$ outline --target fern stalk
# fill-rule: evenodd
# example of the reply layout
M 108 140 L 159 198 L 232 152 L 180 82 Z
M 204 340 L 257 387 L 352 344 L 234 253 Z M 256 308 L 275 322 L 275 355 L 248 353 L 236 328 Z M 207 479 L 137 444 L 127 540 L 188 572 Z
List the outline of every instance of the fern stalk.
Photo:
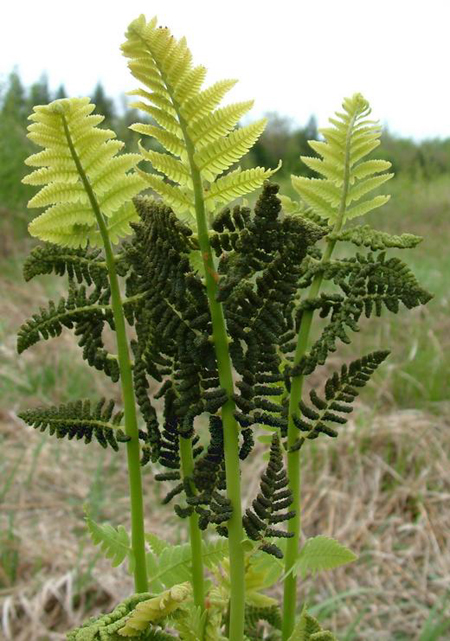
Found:
M 65 115 L 62 114 L 64 131 L 71 154 L 93 210 L 103 242 L 110 283 L 112 308 L 115 324 L 115 328 L 124 410 L 125 433 L 131 438 L 127 443 L 127 456 L 131 510 L 131 533 L 132 547 L 135 559 L 134 580 L 136 592 L 146 592 L 148 588 L 145 547 L 142 484 L 137 417 L 131 366 L 122 302 L 114 255 L 104 217 L 101 211 L 95 195 L 74 146 Z
M 185 137 L 186 145 L 192 176 L 199 245 L 204 265 L 208 301 L 211 315 L 213 338 L 218 367 L 220 386 L 227 391 L 228 400 L 222 407 L 223 432 L 227 495 L 232 507 L 232 518 L 227 522 L 229 542 L 230 574 L 230 606 L 229 639 L 240 641 L 244 638 L 245 589 L 245 577 L 244 554 L 242 543 L 244 536 L 242 521 L 241 492 L 239 454 L 239 427 L 234 417 L 235 405 L 232 399 L 234 392 L 231 360 L 228 347 L 228 338 L 222 304 L 216 301 L 218 289 L 218 275 L 215 268 L 210 242 L 200 173 L 194 162 L 194 149 L 187 133 L 183 119 L 180 113 L 180 123 Z
M 222 304 L 216 300 L 218 289 L 218 276 L 214 263 L 209 236 L 204 192 L 201 173 L 194 159 L 195 147 L 188 131 L 188 123 L 183 116 L 180 104 L 176 97 L 172 84 L 167 75 L 166 70 L 157 55 L 153 56 L 150 45 L 136 30 L 135 35 L 141 40 L 155 64 L 168 95 L 180 127 L 186 153 L 192 185 L 199 246 L 204 266 L 208 303 L 211 316 L 213 340 L 217 362 L 220 385 L 227 393 L 228 400 L 221 408 L 223 427 L 227 495 L 232 507 L 232 516 L 227 524 L 228 528 L 231 588 L 229 638 L 235 641 L 244 641 L 245 591 L 245 578 L 244 551 L 242 545 L 244 534 L 242 519 L 239 454 L 239 427 L 234 416 L 235 404 L 232 398 L 234 391 L 231 359 L 228 346 L 228 337 Z M 202 559 L 194 554 L 194 543 L 192 560 L 196 565 L 192 575 L 200 576 Z
M 298 430 L 294 422 L 294 415 L 300 415 L 299 404 L 302 397 L 304 375 L 300 374 L 292 378 L 288 415 L 288 443 L 287 466 L 289 485 L 293 498 L 293 506 L 296 516 L 288 521 L 288 532 L 293 533 L 292 537 L 287 540 L 285 559 L 285 572 L 283 606 L 282 641 L 288 641 L 294 629 L 295 621 L 297 594 L 297 577 L 293 574 L 292 569 L 297 558 L 301 526 L 301 462 L 299 449 L 291 451 L 298 437 Z M 359 114 L 356 110 L 349 124 L 346 138 L 343 182 L 341 199 L 337 219 L 333 229 L 333 233 L 338 233 L 344 224 L 350 175 L 350 161 L 351 139 L 354 124 Z M 314 309 L 306 309 L 302 316 L 298 336 L 293 366 L 297 366 L 306 354 L 314 313 Z M 319 272 L 312 282 L 308 298 L 313 299 L 319 295 L 323 279 L 323 273 Z M 336 244 L 337 240 L 327 240 L 327 245 L 321 260 L 322 264 L 329 261 Z
M 199 517 L 194 511 L 189 517 L 189 530 L 192 559 L 192 582 L 194 601 L 195 605 L 203 611 L 205 606 L 204 583 L 203 563 L 202 554 L 202 538 L 200 529 L 198 523 Z M 191 439 L 180 438 L 180 452 L 182 472 L 185 479 L 193 478 L 194 463 Z

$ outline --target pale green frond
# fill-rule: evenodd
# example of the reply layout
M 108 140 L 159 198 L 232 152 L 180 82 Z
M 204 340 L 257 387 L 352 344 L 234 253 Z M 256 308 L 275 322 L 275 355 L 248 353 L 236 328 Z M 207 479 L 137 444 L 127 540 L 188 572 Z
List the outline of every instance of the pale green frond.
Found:
M 52 182 L 41 189 L 28 203 L 28 208 L 40 208 L 51 204 L 76 202 L 87 203 L 88 199 L 87 195 L 82 184 L 78 183 L 74 184 L 68 184 L 57 182 Z
M 92 204 L 95 200 L 100 207 L 100 213 L 110 218 L 117 214 L 115 221 L 110 221 L 111 231 L 115 240 L 120 236 L 131 231 L 128 223 L 134 218 L 130 209 L 121 208 L 145 187 L 145 183 L 136 173 L 130 173 L 141 159 L 140 155 L 134 154 L 116 155 L 123 146 L 122 142 L 114 140 L 116 134 L 110 130 L 96 128 L 104 117 L 92 113 L 95 107 L 88 98 L 59 99 L 45 106 L 36 106 L 30 118 L 33 122 L 29 129 L 29 137 L 45 149 L 26 160 L 28 165 L 39 168 L 23 180 L 27 183 L 43 186 L 29 203 L 29 207 L 49 207 L 30 224 L 30 233 L 46 241 L 70 247 L 85 246 L 89 239 L 99 243 L 99 236 L 96 232 L 98 211 Z
M 142 155 L 143 159 L 151 163 L 156 170 L 164 174 L 171 180 L 182 185 L 191 184 L 191 175 L 189 169 L 185 164 L 169 154 L 160 153 L 152 150 L 146 150 L 139 142 L 139 149 Z
M 331 632 L 322 629 L 318 621 L 308 613 L 306 607 L 304 607 L 299 620 L 292 634 L 287 641 L 338 641 Z
M 330 162 L 327 162 L 321 159 L 313 157 L 301 156 L 301 161 L 311 169 L 322 175 L 329 180 L 333 182 L 339 187 L 343 184 L 343 178 L 341 173 L 338 167 L 334 164 Z
M 384 174 L 377 176 L 366 178 L 357 182 L 354 186 L 350 187 L 347 197 L 347 205 L 354 201 L 358 200 L 363 196 L 367 194 L 375 189 L 379 187 L 387 181 L 391 179 L 394 175 L 393 172 L 388 174 Z
M 193 197 L 189 193 L 184 191 L 179 187 L 168 184 L 159 176 L 153 174 L 149 174 L 137 168 L 137 172 L 154 191 L 170 206 L 177 212 L 181 214 L 187 212 L 192 212 L 194 206 Z
M 382 160 L 369 160 L 361 163 L 352 169 L 352 174 L 354 179 L 362 179 L 377 173 L 382 173 L 380 172 L 386 171 L 391 168 L 392 164 L 388 161 Z
M 34 219 L 29 225 L 29 234 L 44 241 L 63 246 L 71 247 L 86 246 L 90 233 L 95 229 L 96 225 L 92 215 L 92 210 L 84 205 L 77 203 L 63 203 L 52 206 L 42 214 Z
M 330 204 L 328 200 L 323 197 L 322 189 L 316 187 L 312 179 L 308 179 L 303 177 L 298 177 L 292 176 L 292 182 L 293 186 L 305 202 L 313 208 L 319 215 L 328 220 L 334 221 L 336 218 L 336 209 Z M 320 179 L 316 179 L 316 183 L 320 182 Z
M 199 65 L 190 70 L 180 82 L 178 82 L 175 91 L 175 98 L 180 104 L 193 97 L 199 92 L 206 76 L 207 70 L 203 65 Z
M 51 182 L 72 183 L 78 182 L 78 174 L 76 169 L 71 168 L 67 169 L 59 168 L 43 167 L 25 176 L 22 181 L 23 183 L 35 186 L 46 185 Z
M 150 106 L 140 101 L 138 102 L 134 102 L 129 105 L 133 108 L 139 109 L 147 113 L 162 127 L 171 133 L 177 135 L 181 134 L 181 129 L 177 120 L 172 114 L 159 108 Z
M 354 561 L 358 558 L 351 550 L 344 546 L 334 539 L 320 535 L 307 540 L 300 552 L 292 570 L 294 575 L 298 574 L 304 578 L 310 573 L 315 573 L 326 570 L 331 570 Z
M 141 192 L 145 187 L 145 183 L 139 175 L 135 173 L 122 176 L 121 180 L 115 182 L 113 187 L 106 192 L 100 200 L 100 207 L 103 214 L 108 217 L 112 216 L 114 212 L 121 208 L 123 204 L 130 201 L 135 196 Z
M 160 127 L 149 124 L 137 124 L 132 126 L 132 130 L 155 138 L 172 156 L 141 149 L 143 158 L 151 162 L 155 170 L 164 174 L 173 184 L 166 183 L 160 176 L 148 175 L 145 181 L 179 214 L 194 213 L 194 195 L 191 186 L 199 180 L 212 184 L 202 186 L 207 199 L 207 205 L 211 210 L 215 203 L 223 202 L 248 193 L 261 185 L 262 169 L 252 173 L 234 172 L 232 177 L 226 178 L 216 186 L 212 185 L 216 178 L 241 159 L 260 136 L 265 125 L 265 120 L 236 130 L 239 121 L 253 105 L 252 100 L 220 108 L 221 100 L 235 84 L 235 80 L 220 80 L 209 87 L 202 89 L 206 73 L 205 66 L 193 66 L 192 55 L 184 38 L 176 39 L 166 27 L 158 27 L 155 19 L 147 23 L 145 17 L 141 16 L 129 25 L 122 51 L 129 60 L 129 66 L 133 75 L 152 91 L 139 89 L 133 93 L 144 99 L 132 105 L 148 113 Z M 139 175 L 145 175 L 139 169 Z
M 268 179 L 279 169 L 280 165 L 274 170 L 267 170 L 261 167 L 245 170 L 239 168 L 212 183 L 210 189 L 206 192 L 205 199 L 206 206 L 211 210 L 218 202 L 227 203 L 235 199 L 248 194 L 258 189 L 263 185 L 264 181 Z
M 382 206 L 389 201 L 391 195 L 380 195 L 368 201 L 365 201 L 359 204 L 352 207 L 346 211 L 346 219 L 352 219 L 364 215 L 373 210 Z
M 381 129 L 377 121 L 368 120 L 370 106 L 360 93 L 343 100 L 343 112 L 338 112 L 330 120 L 331 127 L 320 129 L 325 141 L 309 141 L 310 146 L 319 154 L 320 158 L 301 157 L 304 163 L 324 178 L 319 180 L 292 177 L 293 185 L 305 202 L 310 205 L 315 213 L 328 218 L 340 229 L 345 221 L 354 217 L 363 215 L 386 202 L 386 197 L 378 197 L 372 200 L 363 202 L 349 209 L 350 204 L 362 198 L 391 178 L 392 174 L 383 173 L 391 166 L 386 161 L 362 160 L 380 144 Z
M 87 526 L 92 540 L 95 545 L 99 546 L 106 558 L 110 559 L 113 567 L 118 567 L 127 557 L 133 566 L 132 558 L 133 554 L 128 533 L 122 525 L 116 528 L 109 524 L 104 524 L 100 525 L 96 523 L 87 515 L 86 520 Z
M 130 126 L 130 129 L 138 133 L 155 138 L 167 151 L 179 157 L 183 155 L 185 147 L 179 137 L 159 127 L 153 125 L 136 123 Z
M 203 176 L 208 180 L 212 181 L 218 175 L 242 158 L 259 138 L 265 127 L 267 120 L 265 118 L 240 129 L 235 130 L 228 136 L 207 145 L 194 155 L 194 159 L 198 168 Z
M 221 101 L 224 97 L 236 84 L 238 80 L 230 79 L 226 79 L 217 82 L 190 99 L 182 105 L 182 114 L 188 123 L 192 120 L 197 120 L 211 112 Z
M 246 102 L 235 103 L 216 110 L 200 119 L 190 124 L 188 130 L 192 140 L 198 148 L 214 141 L 221 137 L 230 133 L 244 115 L 252 108 L 255 101 L 251 100 Z
M 95 178 L 92 182 L 94 190 L 97 195 L 101 195 L 115 187 L 123 178 L 123 174 L 134 168 L 141 159 L 140 154 L 123 154 L 123 155 L 113 158 L 106 167 L 103 167 L 101 171 L 95 175 Z
M 145 630 L 153 623 L 165 618 L 172 613 L 181 607 L 181 605 L 190 595 L 192 591 L 191 584 L 187 582 L 182 584 L 176 585 L 157 596 L 153 598 L 139 603 L 127 620 L 125 626 L 118 631 L 119 635 L 126 637 L 130 637 L 139 636 L 141 632 Z
M 110 240 L 113 244 L 117 244 L 122 239 L 132 234 L 131 223 L 139 221 L 139 216 L 132 202 L 128 201 L 118 210 L 113 213 L 107 221 L 107 229 Z M 95 228 L 88 235 L 89 242 L 91 246 L 101 246 L 102 241 L 99 229 Z

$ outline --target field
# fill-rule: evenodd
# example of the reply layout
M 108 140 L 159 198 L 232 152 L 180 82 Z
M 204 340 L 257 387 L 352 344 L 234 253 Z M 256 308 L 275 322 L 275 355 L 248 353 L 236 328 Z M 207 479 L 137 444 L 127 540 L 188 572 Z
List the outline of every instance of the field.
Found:
M 383 322 L 367 322 L 349 350 L 340 352 L 340 359 L 388 346 L 393 353 L 362 397 L 349 425 L 343 428 L 337 441 L 316 441 L 303 454 L 304 536 L 332 535 L 359 554 L 359 560 L 348 568 L 324 574 L 316 581 L 306 580 L 301 586 L 302 594 L 322 623 L 339 633 L 340 641 L 433 641 L 450 638 L 450 403 L 450 251 L 450 177 L 443 175 L 432 180 L 395 179 L 388 187 L 393 197 L 381 213 L 371 215 L 374 226 L 394 233 L 411 232 L 427 239 L 405 258 L 423 285 L 435 295 L 426 308 L 384 317 Z M 127 524 L 127 484 L 124 458 L 96 448 L 87 453 L 81 444 L 56 441 L 26 428 L 16 415 L 21 408 L 84 397 L 117 396 L 117 390 L 85 366 L 68 331 L 58 339 L 40 344 L 17 358 L 14 335 L 22 322 L 50 296 L 58 296 L 57 279 L 48 276 L 25 285 L 20 270 L 31 243 L 16 232 L 25 216 L 4 211 L 0 250 L 0 443 L 0 638 L 22 641 L 64 640 L 64 631 L 98 610 L 105 610 L 130 592 L 131 584 L 124 567 L 112 571 L 88 539 L 83 524 L 83 506 L 87 503 L 95 521 Z M 150 468 L 145 470 L 147 528 L 174 541 L 182 530 L 170 508 L 159 506 L 160 489 L 155 487 Z M 264 464 L 255 450 L 244 486 L 250 498 L 255 492 L 258 473 Z

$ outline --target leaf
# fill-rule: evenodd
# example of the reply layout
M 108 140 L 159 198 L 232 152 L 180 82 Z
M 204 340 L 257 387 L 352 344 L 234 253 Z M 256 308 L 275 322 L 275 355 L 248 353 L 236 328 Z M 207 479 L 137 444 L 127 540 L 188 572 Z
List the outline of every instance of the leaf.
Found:
M 149 544 L 153 552 L 158 556 L 168 547 L 172 547 L 169 542 L 159 537 L 155 534 L 150 532 L 151 533 L 145 533 L 145 539 Z
M 292 634 L 287 641 L 337 641 L 333 634 L 328 631 L 324 631 L 321 627 L 318 621 L 307 612 L 306 607 L 304 607 L 299 620 Z
M 190 544 L 183 544 L 174 546 L 170 545 L 162 549 L 160 543 L 155 543 L 161 549 L 161 553 L 146 553 L 147 565 L 150 578 L 150 589 L 157 591 L 165 587 L 167 588 L 177 584 L 191 579 L 191 549 Z M 203 562 L 206 567 L 211 569 L 218 565 L 228 552 L 228 543 L 225 539 L 207 543 L 203 543 L 202 556 Z M 153 539 L 152 547 L 155 542 Z
M 304 579 L 309 572 L 314 573 L 320 571 L 333 569 L 345 564 L 355 561 L 357 557 L 352 551 L 342 545 L 334 539 L 320 535 L 315 537 L 308 539 L 301 550 L 297 559 L 292 569 L 294 575 L 300 574 Z
M 124 627 L 118 631 L 119 635 L 126 637 L 131 637 L 138 636 L 152 623 L 159 621 L 167 616 L 181 607 L 181 603 L 187 599 L 190 595 L 192 590 L 191 584 L 187 582 L 172 587 L 161 594 L 151 599 L 142 602 L 138 604 L 127 621 Z
M 98 545 L 106 558 L 111 559 L 113 567 L 118 567 L 128 556 L 129 566 L 130 575 L 133 571 L 135 563 L 134 554 L 130 544 L 129 536 L 124 527 L 120 525 L 116 528 L 109 524 L 100 525 L 95 522 L 86 514 L 86 521 L 89 532 L 94 545 Z

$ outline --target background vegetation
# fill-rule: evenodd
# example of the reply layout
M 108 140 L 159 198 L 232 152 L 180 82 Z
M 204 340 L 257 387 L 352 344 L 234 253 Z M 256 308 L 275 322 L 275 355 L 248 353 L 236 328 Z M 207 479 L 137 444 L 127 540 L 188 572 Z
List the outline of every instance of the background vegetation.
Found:
M 450 637 L 450 550 L 447 537 L 450 530 L 450 299 L 448 280 L 450 269 L 450 138 L 418 142 L 397 137 L 385 131 L 379 156 L 391 161 L 397 177 L 385 187 L 393 198 L 381 211 L 372 213 L 372 225 L 394 233 L 409 232 L 423 236 L 425 241 L 405 257 L 422 282 L 436 296 L 427 307 L 408 314 L 388 317 L 372 331 L 370 323 L 351 348 L 362 353 L 390 344 L 393 354 L 364 396 L 351 424 L 341 434 L 336 443 L 314 443 L 305 459 L 305 535 L 331 534 L 361 555 L 358 564 L 324 575 L 313 591 L 308 581 L 301 587 L 317 617 L 341 634 L 341 640 L 432 641 Z M 58 296 L 56 279 L 38 279 L 25 287 L 21 274 L 22 263 L 33 242 L 25 231 L 32 214 L 25 207 L 33 189 L 19 182 L 26 171 L 23 162 L 33 149 L 26 137 L 26 118 L 34 106 L 65 95 L 64 86 L 51 93 L 44 77 L 27 89 L 14 72 L 0 90 L 0 394 L 0 580 L 1 637 L 26 641 L 64 639 L 63 631 L 98 608 L 103 610 L 126 595 L 131 586 L 124 570 L 112 574 L 87 539 L 82 523 L 84 502 L 89 502 L 94 520 L 119 523 L 127 499 L 124 461 L 99 449 L 98 458 L 88 457 L 80 444 L 54 442 L 26 427 L 15 416 L 21 407 L 115 394 L 108 381 L 96 376 L 83 364 L 68 333 L 17 358 L 14 335 L 22 322 L 49 295 Z M 269 126 L 246 160 L 247 166 L 275 167 L 281 157 L 284 164 L 276 178 L 290 196 L 289 175 L 304 173 L 299 156 L 311 153 L 306 140 L 319 137 L 313 116 L 303 128 L 276 114 L 269 114 Z M 137 140 L 127 126 L 136 119 L 131 109 L 120 109 L 99 84 L 91 97 L 108 125 L 132 148 Z M 151 470 L 146 470 L 148 522 L 152 529 L 176 542 L 181 530 L 167 508 L 160 508 Z M 249 497 L 255 493 L 254 483 L 263 464 L 256 451 L 245 485 Z

